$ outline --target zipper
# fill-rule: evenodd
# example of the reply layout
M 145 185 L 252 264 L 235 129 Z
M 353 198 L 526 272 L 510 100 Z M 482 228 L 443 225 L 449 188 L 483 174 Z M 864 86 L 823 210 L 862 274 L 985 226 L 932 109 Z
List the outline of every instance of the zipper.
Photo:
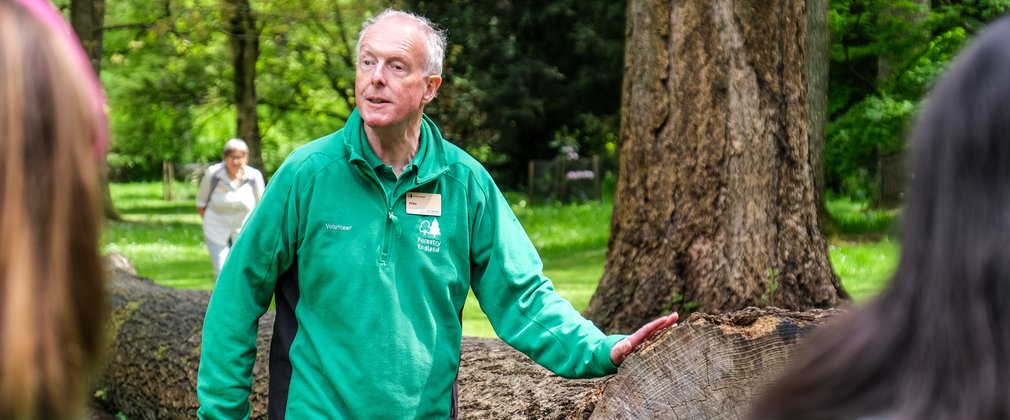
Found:
M 358 164 L 358 169 L 370 180 L 382 199 L 386 209 L 386 213 L 383 236 L 384 239 L 380 245 L 379 258 L 377 262 L 380 266 L 384 267 L 388 266 L 389 254 L 392 238 L 392 232 L 395 227 L 394 225 L 397 220 L 393 212 L 395 201 L 391 202 L 374 171 L 366 165 Z
M 389 265 L 391 245 L 394 238 L 394 234 L 397 230 L 399 221 L 394 212 L 396 204 L 399 200 L 399 198 L 414 188 L 424 185 L 433 181 L 448 170 L 444 169 L 423 179 L 423 180 L 415 175 L 413 182 L 414 185 L 399 193 L 401 185 L 409 182 L 399 178 L 388 196 L 377 176 L 371 168 L 358 164 L 359 170 L 365 173 L 379 193 L 386 205 L 385 230 L 383 233 L 384 240 L 380 246 L 380 253 L 378 263 L 380 266 L 385 267 Z

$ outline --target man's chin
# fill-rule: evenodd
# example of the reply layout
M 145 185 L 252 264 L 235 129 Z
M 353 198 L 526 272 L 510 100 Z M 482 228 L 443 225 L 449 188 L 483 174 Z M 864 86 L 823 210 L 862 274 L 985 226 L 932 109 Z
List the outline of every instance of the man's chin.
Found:
M 392 126 L 398 124 L 402 119 L 399 120 L 393 116 L 378 112 L 370 112 L 366 111 L 361 113 L 361 117 L 364 123 L 369 126 L 375 128 L 380 128 Z
M 377 117 L 373 116 L 363 116 L 362 119 L 365 125 L 375 128 L 380 128 L 390 126 L 391 124 L 390 120 L 386 118 Z

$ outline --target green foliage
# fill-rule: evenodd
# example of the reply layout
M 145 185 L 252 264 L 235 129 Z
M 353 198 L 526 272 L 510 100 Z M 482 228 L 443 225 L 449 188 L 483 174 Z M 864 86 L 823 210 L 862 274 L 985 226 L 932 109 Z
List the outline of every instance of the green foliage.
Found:
M 491 167 L 504 170 L 499 181 L 514 186 L 522 177 L 527 159 L 555 154 L 548 141 L 559 136 L 572 138 L 586 154 L 598 154 L 616 164 L 616 140 L 623 55 L 624 4 L 567 0 L 563 2 L 399 2 L 430 17 L 451 30 L 444 83 L 437 101 L 427 109 L 447 136 Z M 221 144 L 236 133 L 230 45 L 220 3 L 209 0 L 155 0 L 154 4 L 132 1 L 108 3 L 106 24 L 106 58 L 102 70 L 112 109 L 113 135 L 110 165 L 114 179 L 157 179 L 163 162 L 218 161 Z M 271 174 L 293 148 L 338 129 L 353 109 L 354 47 L 361 21 L 380 10 L 382 1 L 278 0 L 252 3 L 259 33 L 259 56 L 256 85 L 265 171 Z
M 209 0 L 188 0 L 180 2 L 158 0 L 154 3 L 133 1 L 107 2 L 105 49 L 102 77 L 109 98 L 112 127 L 112 147 L 108 158 L 113 179 L 160 179 L 162 161 L 186 162 L 219 160 L 223 141 L 235 136 L 236 126 L 231 50 L 226 34 L 228 23 L 221 18 L 221 3 Z M 378 1 L 334 2 L 319 0 L 279 0 L 268 2 L 252 2 L 260 33 L 257 84 L 263 158 L 267 174 L 272 173 L 293 148 L 340 128 L 353 106 L 353 47 L 364 10 L 376 10 Z
M 828 128 L 825 149 L 825 176 L 829 184 L 851 197 L 866 200 L 875 196 L 874 177 L 878 155 L 882 153 L 897 152 L 903 149 L 903 134 L 915 109 L 915 104 L 909 100 L 897 100 L 888 96 L 879 96 L 873 95 L 866 98 L 856 104 L 847 112 L 831 123 Z
M 664 307 L 661 315 L 668 315 L 674 312 L 678 312 L 678 316 L 682 319 L 686 319 L 699 307 L 698 303 L 692 300 L 686 300 L 682 294 L 678 293 L 674 293 Z
M 896 225 L 900 210 L 883 210 L 871 208 L 867 197 L 861 200 L 855 200 L 850 197 L 830 197 L 825 204 L 828 211 L 837 225 L 839 234 L 845 236 L 862 236 L 866 235 L 883 236 L 894 236 L 898 230 Z
M 624 15 L 626 5 L 622 2 L 568 0 L 547 2 L 527 0 L 505 2 L 497 1 L 438 1 L 412 0 L 397 3 L 426 16 L 448 29 L 450 43 L 443 86 L 439 97 L 426 111 L 441 124 L 446 136 L 469 151 L 492 151 L 498 156 L 488 156 L 492 161 L 501 163 L 498 181 L 506 187 L 514 186 L 525 177 L 526 162 L 531 159 L 549 159 L 557 153 L 549 141 L 560 136 L 573 138 L 585 156 L 595 154 L 605 157 L 606 145 L 616 143 L 623 61 Z
M 1010 1 L 954 1 L 934 2 L 928 11 L 920 2 L 905 0 L 850 0 L 832 2 L 829 19 L 832 36 L 829 90 L 829 120 L 825 147 L 826 185 L 829 190 L 861 199 L 875 196 L 878 156 L 904 151 L 904 135 L 931 84 L 940 76 L 952 58 L 984 24 L 1010 9 Z

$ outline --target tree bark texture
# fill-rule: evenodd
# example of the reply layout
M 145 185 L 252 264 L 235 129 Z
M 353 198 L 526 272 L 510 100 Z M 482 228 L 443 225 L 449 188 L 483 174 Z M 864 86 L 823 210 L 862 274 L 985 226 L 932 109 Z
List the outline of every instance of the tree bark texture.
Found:
M 829 263 L 826 245 L 818 226 L 808 135 L 804 42 L 806 24 L 803 0 L 722 0 L 706 1 L 634 0 L 629 2 L 622 111 L 621 162 L 605 272 L 585 314 L 608 332 L 628 332 L 668 310 L 716 313 L 767 305 L 796 309 L 832 307 L 847 297 Z
M 585 418 L 592 412 L 592 406 L 589 402 L 602 391 L 606 378 L 578 380 L 565 379 L 552 373 L 498 339 L 464 337 L 461 350 L 461 362 L 459 374 L 460 418 L 467 419 L 546 419 Z
M 756 390 L 779 372 L 800 336 L 837 311 L 788 312 L 783 309 L 751 309 L 720 315 L 695 314 L 676 328 L 668 329 L 630 355 L 616 375 L 601 379 L 571 380 L 554 375 L 498 339 L 463 337 L 459 377 L 461 418 L 518 419 L 646 418 L 722 418 L 733 413 L 740 414 Z M 122 413 L 129 419 L 193 419 L 198 405 L 195 392 L 200 353 L 201 349 L 201 328 L 210 292 L 178 290 L 162 287 L 137 276 L 124 258 L 114 255 L 107 258 L 113 307 L 110 322 L 110 340 L 106 365 L 95 382 L 95 418 L 111 418 L 101 413 Z M 265 418 L 268 372 L 266 365 L 274 313 L 269 311 L 260 322 L 251 402 L 253 419 Z
M 127 270 L 120 268 L 110 271 L 112 313 L 110 317 L 110 335 L 105 367 L 95 383 L 97 405 L 113 413 L 120 412 L 130 419 L 193 419 L 199 405 L 196 398 L 196 380 L 201 350 L 202 324 L 211 292 L 179 290 L 159 286 L 148 279 L 138 277 Z M 253 418 L 266 418 L 267 377 L 267 363 L 269 352 L 269 342 L 274 313 L 269 311 L 261 321 L 257 342 L 258 354 L 254 369 L 254 380 L 252 396 Z M 115 265 L 107 258 L 107 265 Z
M 237 117 L 237 136 L 245 141 L 249 147 L 248 164 L 258 168 L 263 168 L 262 151 L 257 109 L 258 99 L 255 87 L 256 67 L 259 51 L 259 30 L 249 0 L 224 0 L 223 5 L 224 15 L 229 24 L 228 34 L 232 53 L 233 79 Z
M 105 6 L 105 0 L 72 0 L 70 6 L 70 16 L 71 24 L 87 55 L 96 74 L 100 74 L 103 45 Z
M 70 18 L 71 24 L 87 55 L 96 75 L 100 75 L 103 47 L 105 7 L 105 0 L 72 0 L 70 6 Z M 103 211 L 107 220 L 122 220 L 121 216 L 115 208 L 109 188 L 107 164 L 103 161 L 100 168 L 100 185 L 102 189 L 103 201 Z

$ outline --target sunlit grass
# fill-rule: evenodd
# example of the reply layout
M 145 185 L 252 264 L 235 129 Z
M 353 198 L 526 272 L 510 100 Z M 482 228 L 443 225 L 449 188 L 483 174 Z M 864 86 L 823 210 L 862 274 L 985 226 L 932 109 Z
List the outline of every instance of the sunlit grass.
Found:
M 829 253 L 832 265 L 835 271 L 839 276 L 844 286 L 855 302 L 860 302 L 874 296 L 887 285 L 896 268 L 900 249 L 898 243 L 890 237 L 886 237 L 878 242 L 850 243 L 837 243 L 829 246 Z
M 133 263 L 140 276 L 147 277 L 162 285 L 177 288 L 210 290 L 213 286 L 213 270 L 204 246 L 200 219 L 195 209 L 194 198 L 196 186 L 186 183 L 175 183 L 172 188 L 174 201 L 165 201 L 162 197 L 162 185 L 158 183 L 112 184 L 111 192 L 117 209 L 123 218 L 122 222 L 107 222 L 103 234 L 103 253 L 122 253 Z
M 196 186 L 183 183 L 173 184 L 174 201 L 163 201 L 161 183 L 112 184 L 113 199 L 125 221 L 107 223 L 103 238 L 103 252 L 120 252 L 128 257 L 140 274 L 168 287 L 209 290 L 213 288 L 213 271 L 203 243 L 200 221 L 193 204 Z M 603 272 L 612 208 L 611 201 L 567 204 L 524 205 L 521 196 L 509 194 L 513 209 L 543 258 L 546 273 L 561 296 L 569 300 L 577 311 L 585 310 Z M 846 200 L 831 200 L 827 205 L 842 228 L 840 236 L 828 239 L 830 259 L 844 286 L 858 303 L 874 295 L 886 285 L 897 263 L 899 246 L 890 234 L 897 212 L 868 211 L 865 204 Z M 491 337 L 495 334 L 471 292 L 464 309 L 463 320 L 464 335 Z
M 544 266 L 544 273 L 552 282 L 560 295 L 571 302 L 574 308 L 580 311 L 585 309 L 603 273 L 612 207 L 610 203 L 590 202 L 581 204 L 530 206 L 523 205 L 523 201 L 513 197 L 513 209 L 541 256 Z M 463 335 L 493 337 L 494 333 L 485 315 L 479 310 L 477 301 L 471 291 L 464 309 Z
M 895 238 L 896 226 L 901 211 L 872 209 L 865 201 L 855 201 L 848 198 L 831 198 L 825 204 L 831 214 L 838 228 L 837 236 L 830 239 L 829 253 L 832 265 L 847 290 L 855 302 L 861 302 L 875 295 L 885 287 L 896 269 L 900 251 L 900 247 Z

